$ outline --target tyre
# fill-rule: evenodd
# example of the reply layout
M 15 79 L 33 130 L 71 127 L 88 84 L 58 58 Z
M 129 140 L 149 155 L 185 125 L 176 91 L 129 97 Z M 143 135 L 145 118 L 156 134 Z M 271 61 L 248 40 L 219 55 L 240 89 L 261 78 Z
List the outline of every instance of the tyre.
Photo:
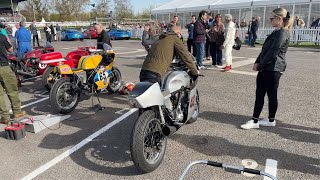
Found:
M 72 112 L 76 107 L 79 101 L 80 97 L 80 93 L 73 88 L 69 78 L 61 78 L 54 83 L 50 92 L 50 93 L 49 97 L 52 108 L 57 112 L 62 114 L 66 114 Z
M 156 116 L 155 112 L 151 110 L 147 110 L 142 113 L 137 120 L 133 129 L 131 143 L 131 153 L 132 159 L 135 165 L 141 172 L 146 173 L 153 171 L 160 166 L 165 154 L 166 147 L 167 141 L 167 137 L 163 135 L 161 123 L 160 119 Z
M 126 37 L 125 40 L 130 40 L 130 37 Z
M 195 109 L 196 107 L 196 110 L 194 114 L 192 116 L 186 123 L 186 124 L 190 124 L 195 122 L 197 119 L 199 115 L 200 111 L 200 104 L 199 100 L 200 102 L 199 96 L 198 89 L 197 92 L 196 105 Z
M 44 87 L 45 87 L 47 91 L 50 91 L 55 81 L 53 71 L 54 68 L 52 67 L 48 67 L 44 72 L 42 76 L 42 83 Z
M 84 39 L 85 38 L 80 38 L 80 41 L 83 41 Z
M 122 84 L 122 78 L 121 73 L 119 69 L 115 67 L 113 67 L 112 72 L 112 74 L 110 76 L 109 84 L 107 88 L 108 92 L 112 93 L 116 93 L 121 88 Z

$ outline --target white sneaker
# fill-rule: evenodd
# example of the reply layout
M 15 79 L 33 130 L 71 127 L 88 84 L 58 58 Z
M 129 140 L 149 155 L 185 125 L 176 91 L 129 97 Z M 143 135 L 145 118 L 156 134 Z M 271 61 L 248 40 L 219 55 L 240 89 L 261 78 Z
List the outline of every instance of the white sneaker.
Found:
M 206 69 L 205 66 L 200 66 L 199 69 L 202 70 Z
M 268 118 L 265 118 L 259 121 L 259 125 L 264 126 L 274 127 L 276 125 L 276 121 L 275 120 L 272 122 L 270 122 Z
M 259 123 L 254 123 L 254 120 L 249 120 L 248 122 L 240 126 L 242 127 L 240 128 L 247 129 L 259 128 Z

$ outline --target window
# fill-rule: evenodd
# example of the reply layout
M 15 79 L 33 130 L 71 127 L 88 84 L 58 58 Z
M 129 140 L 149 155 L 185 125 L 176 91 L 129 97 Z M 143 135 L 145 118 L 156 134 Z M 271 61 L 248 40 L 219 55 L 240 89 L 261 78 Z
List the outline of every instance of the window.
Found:
M 307 27 L 308 20 L 309 8 L 309 4 L 304 4 L 302 5 L 295 5 L 295 11 L 294 13 L 295 17 L 298 16 L 303 19 L 305 23 L 305 27 Z M 296 20 L 294 23 L 294 27 L 296 24 Z
M 248 22 L 252 20 L 251 11 L 251 9 L 249 8 L 244 8 L 242 9 L 241 10 L 241 15 L 240 19 L 242 20 L 245 19 L 248 25 L 250 23 Z
M 311 9 L 311 13 L 309 26 L 311 26 L 312 20 L 313 17 L 317 18 L 315 19 L 320 18 L 320 4 L 312 4 Z
M 276 6 L 268 6 L 270 7 L 266 7 L 265 22 L 265 28 L 270 28 L 272 27 L 270 19 L 272 16 L 272 11 L 277 8 L 279 7 Z
M 238 23 L 239 26 L 241 21 L 239 19 L 239 9 L 230 9 L 230 14 L 232 15 L 233 19 L 236 19 Z

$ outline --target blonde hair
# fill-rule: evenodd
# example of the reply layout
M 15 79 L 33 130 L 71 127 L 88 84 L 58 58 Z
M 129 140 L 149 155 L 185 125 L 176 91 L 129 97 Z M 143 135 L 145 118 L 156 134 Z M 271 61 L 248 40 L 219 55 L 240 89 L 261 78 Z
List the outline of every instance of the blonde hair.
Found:
M 171 31 L 175 32 L 176 33 L 180 33 L 181 35 L 182 31 L 181 26 L 177 25 L 173 25 L 175 26 L 172 26 Z
M 290 16 L 290 14 L 286 9 L 282 8 L 277 8 L 275 9 L 274 9 L 272 13 L 274 16 L 281 17 L 283 20 L 283 24 L 284 28 L 288 29 L 290 31 L 292 30 L 294 21 L 294 17 Z
M 153 21 L 148 22 L 147 24 L 144 24 L 150 26 L 149 33 L 152 37 L 157 35 L 157 34 L 161 33 L 161 29 L 159 25 L 155 22 Z

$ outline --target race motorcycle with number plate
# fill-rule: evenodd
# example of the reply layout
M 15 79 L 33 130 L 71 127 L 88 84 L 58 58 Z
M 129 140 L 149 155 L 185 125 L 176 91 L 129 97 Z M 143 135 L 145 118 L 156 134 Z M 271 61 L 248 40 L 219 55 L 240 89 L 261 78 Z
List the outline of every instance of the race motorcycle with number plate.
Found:
M 10 65 L 15 72 L 16 73 L 19 86 L 21 86 L 21 80 L 41 75 L 41 70 L 42 68 L 40 64 L 39 66 L 40 58 L 43 54 L 49 53 L 54 51 L 53 45 L 48 42 L 47 42 L 45 46 L 37 47 L 34 48 L 34 50 L 25 54 L 22 59 L 17 58 L 14 54 L 9 54 L 8 56 Z
M 141 171 L 145 173 L 155 170 L 161 163 L 165 153 L 168 136 L 178 130 L 181 126 L 195 122 L 197 120 L 199 113 L 199 96 L 197 88 L 197 80 L 193 81 L 189 74 L 188 69 L 182 60 L 174 60 L 171 66 L 171 70 L 165 74 L 162 80 L 162 86 L 160 87 L 159 83 L 142 82 L 137 83 L 128 97 L 129 104 L 134 108 L 139 108 L 139 116 L 135 124 L 132 132 L 131 147 L 131 153 L 132 159 L 136 167 Z
M 121 73 L 118 68 L 114 67 L 115 59 L 115 53 L 108 44 L 103 44 L 104 50 L 95 50 L 95 55 L 82 56 L 78 64 L 78 68 L 73 68 L 66 64 L 58 66 L 53 69 L 53 72 L 59 74 L 60 78 L 56 80 L 51 89 L 49 97 L 52 108 L 57 112 L 64 114 L 72 112 L 76 107 L 78 103 L 80 98 L 80 94 L 92 95 L 106 90 L 111 93 L 115 93 L 121 88 L 122 84 Z

